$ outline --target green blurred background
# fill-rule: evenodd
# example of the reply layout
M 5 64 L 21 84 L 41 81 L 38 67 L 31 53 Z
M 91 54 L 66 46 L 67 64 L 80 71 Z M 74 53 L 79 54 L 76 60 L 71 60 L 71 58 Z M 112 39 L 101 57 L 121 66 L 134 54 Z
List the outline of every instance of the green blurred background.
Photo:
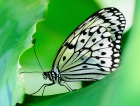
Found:
M 126 26 L 125 33 L 123 36 L 123 40 L 122 44 L 124 50 L 127 36 L 132 25 L 135 6 L 135 0 L 83 0 L 67 0 L 69 1 L 63 0 L 50 0 L 48 5 L 46 15 L 45 13 L 46 18 L 45 20 L 38 23 L 36 27 L 36 33 L 33 35 L 36 39 L 36 44 L 35 46 L 38 57 L 42 66 L 44 70 L 49 71 L 51 70 L 54 59 L 57 52 L 59 48 L 62 44 L 64 41 L 74 29 L 88 17 L 95 12 L 102 8 L 107 7 L 115 7 L 119 9 L 124 15 L 126 19 Z M 45 82 L 47 81 L 43 80 L 41 67 L 40 68 L 36 59 L 32 48 L 26 51 L 21 55 L 20 62 L 21 67 L 20 72 L 34 72 L 32 73 L 24 73 L 25 87 L 25 92 L 28 94 L 32 93 L 38 90 Z M 55 85 L 50 87 L 46 87 L 45 94 L 46 95 L 51 95 L 59 93 L 67 92 L 67 89 L 56 84 Z M 81 87 L 81 83 L 79 82 L 75 82 L 77 83 L 69 83 L 70 86 L 77 89 Z M 41 95 L 42 91 L 40 91 L 40 92 L 35 95 Z M 40 72 L 41 73 L 36 73 L 36 72 Z M 47 83 L 49 83 L 48 80 Z

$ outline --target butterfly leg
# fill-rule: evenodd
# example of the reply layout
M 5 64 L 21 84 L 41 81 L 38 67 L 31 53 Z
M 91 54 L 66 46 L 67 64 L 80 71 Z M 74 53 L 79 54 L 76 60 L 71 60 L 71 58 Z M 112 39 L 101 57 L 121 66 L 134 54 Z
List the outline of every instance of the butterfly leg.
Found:
M 41 90 L 44 85 L 45 87 L 45 84 L 43 84 L 37 91 L 29 95 L 34 95 L 35 94 Z
M 65 86 L 69 91 L 73 91 L 77 89 L 72 89 L 65 81 L 61 81 L 60 85 L 63 86 Z
M 37 90 L 37 91 L 29 95 L 33 95 L 40 91 L 43 88 L 42 97 L 45 89 L 45 90 L 46 86 L 50 86 L 56 83 L 53 82 L 49 84 L 44 84 L 39 88 L 39 90 Z M 43 87 L 44 87 L 44 88 Z

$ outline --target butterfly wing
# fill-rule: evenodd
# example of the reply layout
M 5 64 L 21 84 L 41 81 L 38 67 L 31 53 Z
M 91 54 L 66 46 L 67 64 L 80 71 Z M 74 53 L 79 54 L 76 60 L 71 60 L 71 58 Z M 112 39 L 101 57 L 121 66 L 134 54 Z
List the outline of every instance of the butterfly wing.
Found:
M 121 12 L 119 12 L 119 10 L 115 8 L 105 8 L 97 12 L 92 15 L 87 19 L 78 27 L 73 31 L 61 47 L 55 59 L 55 61 L 53 65 L 54 71 L 61 73 L 62 76 L 61 76 L 63 80 L 68 81 L 74 81 L 93 80 L 97 80 L 101 79 L 107 74 L 114 70 L 119 66 L 120 56 L 120 51 L 121 35 L 124 29 L 125 25 L 125 19 Z
M 59 65 L 59 69 L 61 74 L 61 78 L 66 81 L 83 81 L 94 80 L 98 80 L 102 79 L 105 75 L 109 74 L 109 73 L 117 68 L 119 64 L 119 57 L 120 55 L 118 51 L 114 52 L 114 46 L 112 42 L 113 42 L 111 38 L 111 33 L 104 27 L 100 26 L 96 26 L 94 27 L 89 28 L 91 29 L 86 29 L 87 33 L 87 34 L 82 33 L 79 35 L 78 36 L 78 40 L 77 38 L 73 38 L 75 39 L 70 43 L 74 43 L 75 40 L 76 42 L 76 47 L 74 48 L 67 48 L 63 55 L 61 56 L 63 56 L 60 60 Z M 118 55 L 117 56 L 115 59 L 114 55 Z M 69 57 L 67 59 L 67 56 L 71 56 Z M 65 60 L 64 58 L 65 56 Z

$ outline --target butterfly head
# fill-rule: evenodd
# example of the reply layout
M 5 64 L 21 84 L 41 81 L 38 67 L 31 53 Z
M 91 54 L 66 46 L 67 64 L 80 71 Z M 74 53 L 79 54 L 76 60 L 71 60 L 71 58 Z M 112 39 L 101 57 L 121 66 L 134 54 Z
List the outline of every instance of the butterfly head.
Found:
M 43 72 L 43 78 L 46 80 L 48 78 L 49 74 L 48 72 Z

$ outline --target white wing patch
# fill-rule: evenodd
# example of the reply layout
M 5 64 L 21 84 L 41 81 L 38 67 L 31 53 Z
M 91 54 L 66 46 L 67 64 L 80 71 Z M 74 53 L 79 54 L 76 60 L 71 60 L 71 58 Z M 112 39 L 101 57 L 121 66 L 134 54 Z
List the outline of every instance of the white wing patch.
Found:
M 121 36 L 125 27 L 125 19 L 123 15 L 118 9 L 114 8 L 105 8 L 97 12 L 92 15 L 87 19 L 73 31 L 61 47 L 53 65 L 53 71 L 59 71 L 61 75 L 61 79 L 65 81 L 94 81 L 102 79 L 104 77 L 111 72 L 115 70 L 119 65 L 120 60 L 121 40 Z

